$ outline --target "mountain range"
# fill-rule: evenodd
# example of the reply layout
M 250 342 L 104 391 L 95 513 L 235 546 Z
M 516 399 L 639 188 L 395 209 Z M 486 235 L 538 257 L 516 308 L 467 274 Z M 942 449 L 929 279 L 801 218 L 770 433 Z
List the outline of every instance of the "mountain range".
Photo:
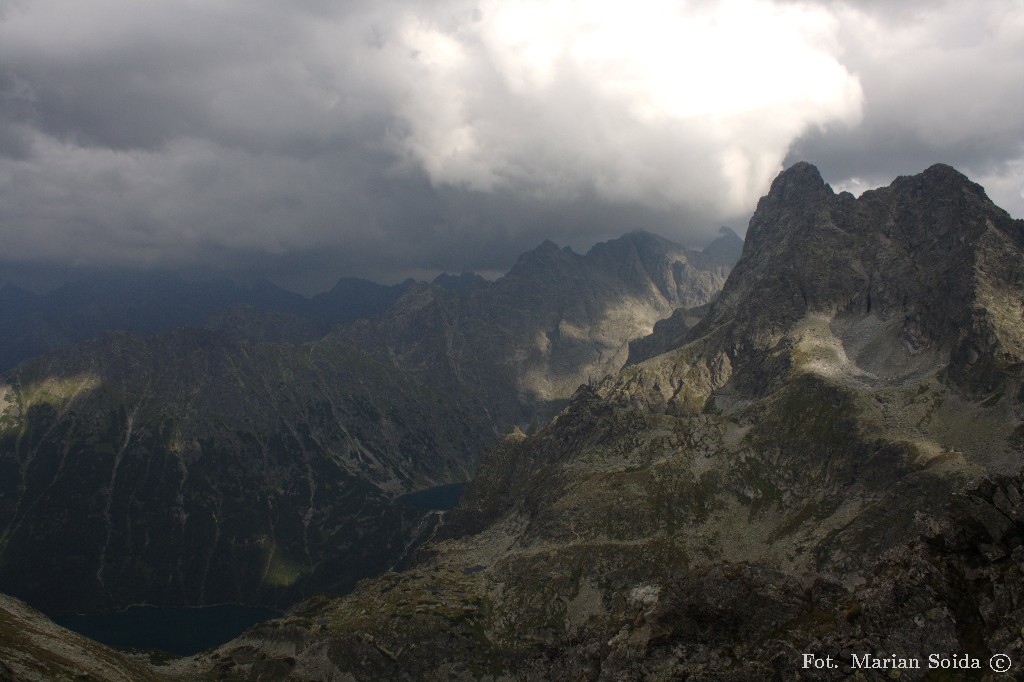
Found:
M 601 343 L 576 333 L 576 308 L 562 307 L 557 327 L 539 313 L 532 337 L 518 324 L 544 296 L 526 299 L 498 322 L 508 338 L 533 338 L 533 343 L 492 366 L 461 369 L 474 348 L 505 348 L 502 340 L 474 346 L 459 332 L 468 325 L 454 301 L 472 301 L 474 285 L 457 294 L 413 286 L 384 316 L 344 328 L 345 344 L 376 337 L 371 359 L 422 377 L 434 371 L 460 397 L 486 378 L 506 382 L 508 399 L 460 403 L 471 416 L 486 408 L 519 427 L 533 405 L 536 428 L 509 429 L 482 457 L 457 509 L 436 517 L 427 542 L 415 547 L 405 569 L 362 580 L 347 596 L 316 596 L 212 651 L 142 671 L 156 679 L 246 680 L 829 679 L 852 673 L 864 679 L 891 679 L 892 669 L 864 669 L 864 661 L 917 660 L 922 668 L 898 671 L 903 679 L 978 679 L 1005 655 L 1017 677 L 1024 657 L 1024 473 L 1024 224 L 993 204 L 980 186 L 943 164 L 858 196 L 832 190 L 810 164 L 798 163 L 782 172 L 756 207 L 740 257 L 717 296 L 677 298 L 642 340 L 625 334 L 616 355 L 628 363 L 600 379 L 591 375 L 606 357 Z M 0 623 L 40 634 L 9 647 L 27 671 L 65 645 L 90 661 L 129 666 L 132 660 L 49 629 L 39 615 L 16 603 L 5 603 Z M 574 268 L 609 251 L 606 245 L 580 258 L 547 244 L 522 259 L 506 278 Z M 617 273 L 670 272 L 678 284 L 689 267 L 656 268 L 620 240 L 610 250 L 637 254 Z M 557 378 L 565 360 L 585 375 L 567 403 L 560 405 Z M 434 345 L 417 346 L 400 321 L 428 330 Z M 545 382 L 533 379 L 530 368 L 548 368 Z M 591 323 L 588 334 L 599 339 L 602 322 Z M 615 305 L 603 319 L 623 320 Z
M 486 455 L 461 502 L 407 570 L 364 581 L 347 597 L 311 601 L 213 651 L 170 667 L 175 673 L 229 679 L 439 679 L 830 679 L 869 657 L 920 657 L 924 670 L 902 673 L 922 680 L 931 652 L 943 657 L 952 680 L 972 671 L 950 670 L 953 661 L 987 668 L 994 653 L 1021 662 L 1024 513 L 1020 472 L 1024 443 L 1024 225 L 991 203 L 983 189 L 950 167 L 939 165 L 860 196 L 832 192 L 812 165 L 800 163 L 783 172 L 757 206 L 740 259 L 720 295 L 694 323 L 672 329 L 666 351 L 636 362 L 596 385 L 583 385 L 558 417 L 530 436 L 514 435 Z M 836 671 L 805 668 L 804 652 L 835 661 Z M 887 679 L 890 671 L 859 671 L 867 679 Z
M 506 276 L 492 283 L 470 275 L 388 288 L 344 279 L 327 297 L 300 300 L 263 286 L 247 291 L 265 302 L 261 308 L 225 297 L 184 296 L 183 311 L 206 314 L 205 327 L 185 326 L 144 336 L 128 331 L 110 332 L 30 358 L 6 373 L 0 392 L 0 589 L 49 612 L 110 610 L 138 603 L 191 606 L 224 602 L 282 607 L 312 593 L 348 591 L 356 580 L 396 566 L 437 523 L 440 514 L 402 504 L 401 494 L 470 478 L 480 454 L 510 430 L 543 423 L 579 384 L 617 370 L 626 360 L 628 343 L 680 305 L 705 303 L 719 291 L 743 242 L 727 231 L 706 255 L 639 232 L 595 247 L 586 256 L 546 243 L 522 257 Z M 133 314 L 137 294 L 148 305 L 174 288 L 143 286 L 111 297 L 108 309 Z M 51 307 L 78 310 L 93 296 L 84 286 L 81 296 L 58 290 Z M 136 318 L 160 319 L 159 306 Z M 196 303 L 232 305 L 211 312 Z M 343 324 L 345 316 L 362 316 L 377 315 Z
M 414 281 L 388 286 L 352 278 L 341 278 L 332 290 L 307 298 L 262 280 L 248 287 L 223 279 L 188 281 L 173 273 L 114 272 L 86 275 L 39 295 L 10 282 L 0 287 L 0 371 L 7 370 L 29 358 L 115 330 L 150 336 L 182 326 L 218 326 L 218 319 L 237 307 L 248 307 L 256 310 L 301 318 L 304 332 L 297 340 L 311 340 L 323 335 L 335 324 L 343 324 L 381 313 L 397 300 Z

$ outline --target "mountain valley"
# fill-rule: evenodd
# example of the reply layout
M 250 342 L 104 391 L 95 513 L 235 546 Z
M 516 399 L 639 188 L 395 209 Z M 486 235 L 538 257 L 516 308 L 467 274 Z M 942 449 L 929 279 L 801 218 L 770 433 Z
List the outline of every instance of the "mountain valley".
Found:
M 479 456 L 505 432 L 545 422 L 579 384 L 620 368 L 629 344 L 680 305 L 705 303 L 721 288 L 743 242 L 726 232 L 707 256 L 642 232 L 597 246 L 585 257 L 548 243 L 525 255 L 507 276 L 493 283 L 467 276 L 442 280 L 451 286 L 406 283 L 385 310 L 346 325 L 324 326 L 324 317 L 235 304 L 207 317 L 207 328 L 183 327 L 144 337 L 118 330 L 29 359 L 8 373 L 0 391 L 0 589 L 49 612 L 109 610 L 139 603 L 174 606 L 232 603 L 281 607 L 318 592 L 345 592 L 359 579 L 398 565 L 438 522 L 440 513 L 400 504 L 401 493 L 468 480 Z M 383 288 L 343 280 L 331 295 L 358 310 L 352 291 L 364 289 L 364 314 L 378 309 Z

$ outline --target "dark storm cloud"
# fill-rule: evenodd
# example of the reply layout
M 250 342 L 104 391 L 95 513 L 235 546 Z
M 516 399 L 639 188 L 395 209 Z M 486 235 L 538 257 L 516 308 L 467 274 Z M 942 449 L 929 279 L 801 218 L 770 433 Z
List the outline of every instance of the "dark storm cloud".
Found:
M 35 109 L 26 85 L 6 70 L 0 68 L 0 157 L 8 157 L 14 159 L 25 159 L 31 150 L 31 132 L 29 124 L 34 115 Z
M 217 3 L 38 0 L 0 2 L 0 259 L 89 265 L 157 265 L 248 275 L 258 272 L 313 287 L 344 273 L 388 280 L 439 270 L 503 270 L 519 252 L 548 237 L 577 248 L 640 227 L 696 245 L 712 237 L 723 221 L 739 228 L 788 155 L 817 162 L 830 182 L 851 188 L 942 161 L 968 166 L 998 199 L 1018 197 L 1021 175 L 1021 38 L 1024 28 L 1019 2 L 990 0 L 977 17 L 955 3 L 795 2 L 728 0 L 626 6 L 617 2 L 457 0 L 334 3 L 225 0 Z
M 843 61 L 857 74 L 864 91 L 863 121 L 857 126 L 843 129 L 811 129 L 794 142 L 788 160 L 811 159 L 836 185 L 861 190 L 885 183 L 895 175 L 915 173 L 936 162 L 950 163 L 986 186 L 995 200 L 1017 216 L 1024 215 L 1024 118 L 1018 113 L 1024 109 L 1024 5 L 994 0 L 976 3 L 889 3 L 860 1 L 851 5 L 840 5 L 837 11 L 842 20 Z

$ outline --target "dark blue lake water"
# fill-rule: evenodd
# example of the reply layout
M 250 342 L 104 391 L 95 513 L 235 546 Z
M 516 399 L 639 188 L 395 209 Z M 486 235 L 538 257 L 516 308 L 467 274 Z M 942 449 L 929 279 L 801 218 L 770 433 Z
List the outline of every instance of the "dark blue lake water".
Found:
M 279 612 L 261 608 L 232 605 L 221 605 L 201 608 L 163 608 L 143 606 L 130 608 L 124 611 L 100 614 L 60 616 L 52 619 L 61 626 L 112 647 L 148 650 L 159 650 L 178 655 L 190 655 L 222 644 L 232 639 L 254 624 L 279 616 Z
M 450 510 L 458 506 L 463 491 L 468 483 L 462 482 L 433 487 L 397 497 L 395 502 L 405 505 L 422 509 L 439 510 Z

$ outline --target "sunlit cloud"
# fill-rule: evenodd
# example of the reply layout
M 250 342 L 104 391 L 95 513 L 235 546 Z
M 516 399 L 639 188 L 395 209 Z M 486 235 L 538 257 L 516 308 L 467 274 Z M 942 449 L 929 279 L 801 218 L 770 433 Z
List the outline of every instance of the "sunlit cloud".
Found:
M 406 152 L 423 165 L 435 182 L 458 184 L 485 191 L 499 184 L 514 184 L 545 195 L 590 189 L 618 201 L 654 201 L 676 206 L 701 206 L 723 213 L 740 212 L 753 202 L 778 170 L 791 141 L 810 126 L 855 125 L 861 116 L 861 85 L 836 58 L 838 22 L 827 9 L 800 5 L 776 6 L 768 2 L 727 0 L 687 4 L 665 2 L 628 6 L 615 2 L 484 2 L 465 22 L 431 21 L 415 14 L 405 15 L 395 48 L 408 55 L 408 97 L 399 107 L 410 132 L 401 142 Z

